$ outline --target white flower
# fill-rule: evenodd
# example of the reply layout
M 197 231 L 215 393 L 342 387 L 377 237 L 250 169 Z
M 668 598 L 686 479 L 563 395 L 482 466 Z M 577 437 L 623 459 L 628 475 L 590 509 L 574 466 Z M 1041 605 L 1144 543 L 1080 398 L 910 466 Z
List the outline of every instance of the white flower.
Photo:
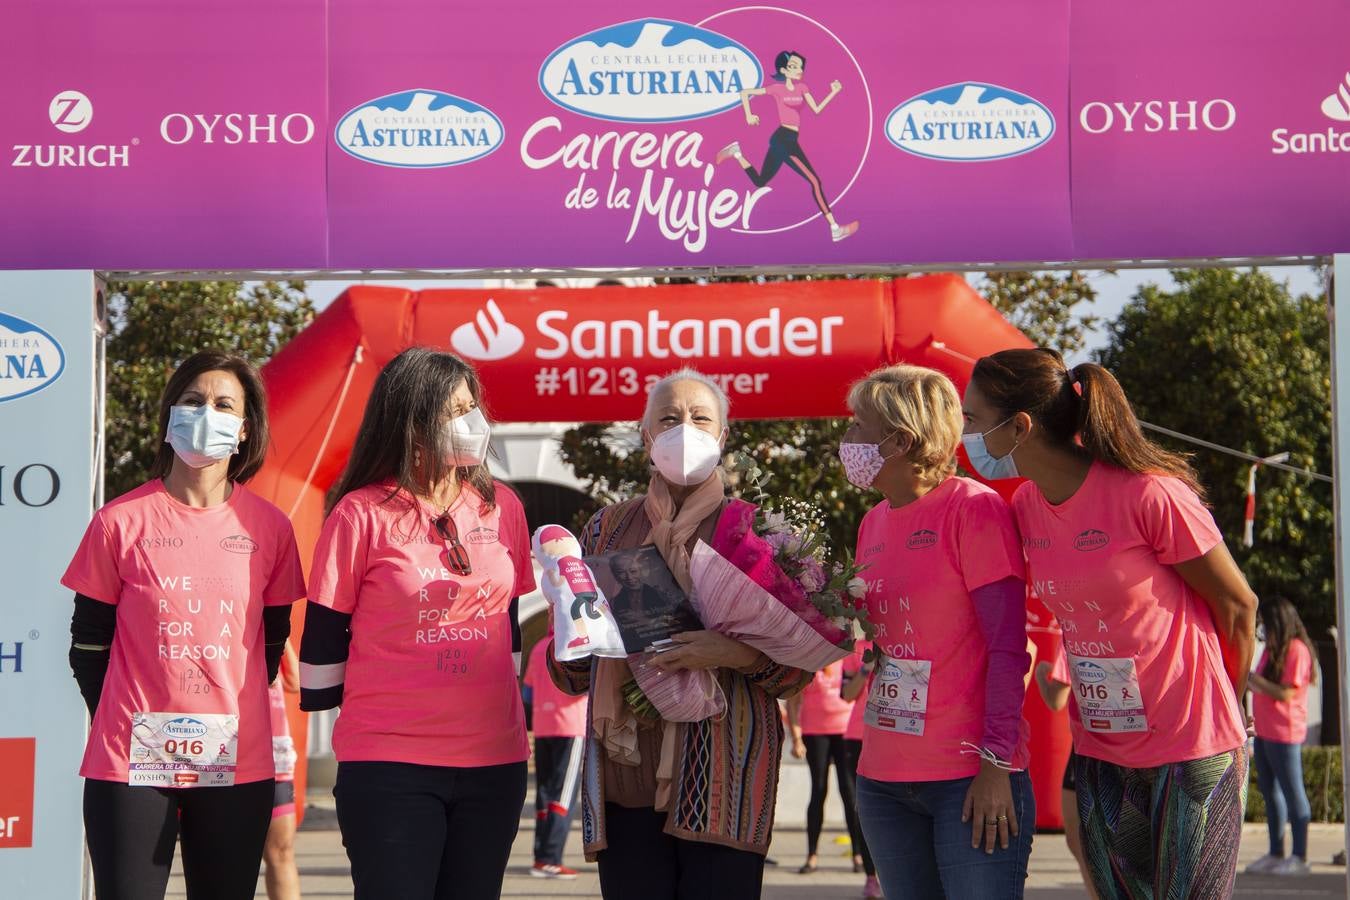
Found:
M 854 576 L 847 584 L 847 590 L 849 595 L 855 598 L 860 599 L 865 598 L 867 591 L 867 584 L 865 580 L 860 577 Z
M 803 547 L 803 543 L 800 536 L 794 534 L 788 540 L 784 548 L 788 554 L 795 557 L 799 554 Z

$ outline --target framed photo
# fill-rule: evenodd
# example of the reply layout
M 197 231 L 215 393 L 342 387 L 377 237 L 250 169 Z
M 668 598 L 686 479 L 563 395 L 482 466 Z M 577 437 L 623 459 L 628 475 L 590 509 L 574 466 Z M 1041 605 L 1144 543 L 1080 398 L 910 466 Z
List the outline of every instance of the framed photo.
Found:
M 614 614 L 626 650 L 630 653 L 643 652 L 654 642 L 667 639 L 673 634 L 703 628 L 685 593 L 654 546 L 647 545 L 584 558 Z

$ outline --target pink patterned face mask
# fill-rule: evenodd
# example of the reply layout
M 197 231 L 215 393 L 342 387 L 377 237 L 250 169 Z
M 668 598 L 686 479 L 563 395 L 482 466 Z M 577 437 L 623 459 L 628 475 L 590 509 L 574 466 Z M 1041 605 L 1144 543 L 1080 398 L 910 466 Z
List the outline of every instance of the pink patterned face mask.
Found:
M 844 468 L 847 480 L 856 487 L 865 490 L 870 488 L 884 465 L 886 458 L 882 456 L 878 444 L 862 443 L 841 443 L 839 449 L 839 457 Z

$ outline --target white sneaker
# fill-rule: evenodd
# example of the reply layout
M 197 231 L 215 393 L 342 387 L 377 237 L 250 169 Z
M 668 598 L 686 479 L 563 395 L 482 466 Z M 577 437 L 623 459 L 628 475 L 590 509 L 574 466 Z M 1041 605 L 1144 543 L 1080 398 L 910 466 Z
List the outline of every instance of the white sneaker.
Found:
M 715 159 L 715 163 L 719 164 L 729 159 L 736 158 L 741 156 L 741 149 L 738 141 L 733 141 L 717 153 Z
M 842 226 L 831 226 L 831 233 L 832 239 L 835 243 L 841 241 L 853 235 L 858 230 L 859 224 L 856 220 Z
M 1277 866 L 1270 870 L 1271 874 L 1279 876 L 1303 876 L 1311 874 L 1311 867 L 1306 861 L 1294 856 L 1284 858 Z
M 1285 858 L 1268 853 L 1248 865 L 1244 871 L 1248 874 L 1262 874 L 1269 873 L 1284 862 Z

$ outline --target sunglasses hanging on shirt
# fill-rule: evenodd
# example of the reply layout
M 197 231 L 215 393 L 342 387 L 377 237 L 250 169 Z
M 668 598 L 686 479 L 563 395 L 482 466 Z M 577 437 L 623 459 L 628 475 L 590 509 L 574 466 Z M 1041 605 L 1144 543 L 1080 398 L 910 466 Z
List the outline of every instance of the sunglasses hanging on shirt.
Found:
M 434 520 L 434 524 L 439 535 L 445 543 L 447 552 L 450 570 L 456 574 L 466 576 L 472 573 L 471 562 L 467 550 L 464 545 L 460 542 L 456 525 L 448 510 Z

